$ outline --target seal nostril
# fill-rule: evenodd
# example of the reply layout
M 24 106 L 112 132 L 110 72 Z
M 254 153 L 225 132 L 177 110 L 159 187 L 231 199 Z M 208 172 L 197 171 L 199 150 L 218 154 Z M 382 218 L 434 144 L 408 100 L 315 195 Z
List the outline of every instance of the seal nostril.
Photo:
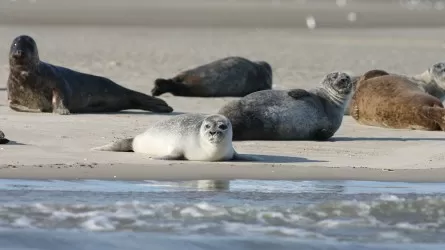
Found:
M 16 50 L 13 54 L 14 57 L 21 57 L 22 55 L 23 54 L 21 50 Z
M 215 135 L 217 133 L 215 132 L 211 131 L 209 132 L 211 135 Z

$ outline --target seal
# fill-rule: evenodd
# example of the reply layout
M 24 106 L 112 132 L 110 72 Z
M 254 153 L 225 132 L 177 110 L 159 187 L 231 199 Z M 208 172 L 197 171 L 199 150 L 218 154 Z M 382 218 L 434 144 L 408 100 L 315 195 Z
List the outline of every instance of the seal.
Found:
M 391 74 L 383 70 L 373 70 L 364 74 L 357 84 L 357 88 L 350 101 L 351 116 L 360 124 L 365 125 L 398 129 L 429 130 L 445 130 L 445 110 L 441 101 L 437 98 L 427 93 L 415 82 L 410 80 L 406 77 L 399 76 Z
M 342 122 L 345 105 L 351 91 L 352 86 L 350 76 L 343 72 L 333 72 L 326 75 L 319 86 L 313 89 L 307 90 L 302 89 L 280 90 L 266 90 L 255 92 L 237 100 L 231 101 L 220 109 L 218 113 L 223 115 L 231 120 L 233 128 L 233 140 L 326 140 L 333 136 L 340 126 Z
M 177 115 L 165 120 L 159 121 L 151 125 L 145 132 L 134 137 L 124 139 L 99 147 L 94 148 L 91 150 L 102 151 L 131 152 L 142 153 L 149 155 L 154 159 L 165 160 L 217 161 L 244 160 L 252 161 L 256 158 L 240 155 L 234 149 L 232 143 L 232 128 L 230 120 L 221 115 L 215 114 L 208 115 L 196 113 L 194 114 L 185 114 Z
M 269 63 L 262 61 L 251 61 L 242 57 L 226 57 L 182 72 L 172 78 L 168 79 L 159 78 L 155 80 L 154 87 L 151 92 L 153 96 L 158 96 L 168 92 L 176 96 L 203 97 L 242 97 L 248 94 L 258 91 L 272 88 L 272 69 Z
M 394 75 L 405 78 L 417 84 L 424 92 L 429 94 L 439 99 L 443 102 L 445 101 L 445 62 L 437 62 L 423 72 L 419 74 L 410 76 L 408 75 L 403 75 L 399 74 L 389 73 L 390 75 Z M 356 83 L 360 80 L 361 76 L 352 76 L 353 82 L 353 90 L 352 92 L 353 94 L 356 88 Z M 350 103 L 345 110 L 345 115 L 350 115 Z
M 173 110 L 164 100 L 122 87 L 108 78 L 82 73 L 66 68 L 54 65 L 40 61 L 39 55 L 36 43 L 32 37 L 25 35 L 21 35 L 14 39 L 11 46 L 9 56 L 9 64 L 10 68 L 9 77 L 7 83 L 7 90 L 9 106 L 12 110 L 23 112 L 51 112 L 63 115 L 74 113 L 87 113 L 116 112 L 128 109 L 140 109 L 160 113 L 171 113 Z
M 0 144 L 5 144 L 9 143 L 9 140 L 5 138 L 5 134 L 1 131 L 0 132 Z

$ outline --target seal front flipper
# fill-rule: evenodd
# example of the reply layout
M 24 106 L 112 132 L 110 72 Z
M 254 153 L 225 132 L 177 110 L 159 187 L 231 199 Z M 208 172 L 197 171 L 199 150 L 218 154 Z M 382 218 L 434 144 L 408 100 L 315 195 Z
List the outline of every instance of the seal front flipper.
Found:
M 90 150 L 97 151 L 105 151 L 124 152 L 133 152 L 133 142 L 134 138 L 128 138 L 126 139 L 122 139 L 115 142 L 113 142 L 103 146 L 93 148 Z
M 42 111 L 41 109 L 37 109 L 29 108 L 19 104 L 12 102 L 10 102 L 9 106 L 12 110 L 20 112 L 24 112 L 37 113 L 41 113 Z
M 157 157 L 150 157 L 154 160 L 186 160 L 186 159 L 183 154 L 177 153 L 173 153 L 173 154 Z
M 52 94 L 53 92 L 52 103 L 53 109 L 53 113 L 54 113 L 62 115 L 69 115 L 70 113 L 71 112 L 67 109 L 65 103 L 64 105 L 65 100 L 61 94 L 61 93 L 59 90 L 55 89 L 53 89 Z
M 291 89 L 293 90 L 289 90 L 288 95 L 295 99 L 300 99 L 298 98 L 310 96 L 310 93 L 307 91 L 303 89 Z

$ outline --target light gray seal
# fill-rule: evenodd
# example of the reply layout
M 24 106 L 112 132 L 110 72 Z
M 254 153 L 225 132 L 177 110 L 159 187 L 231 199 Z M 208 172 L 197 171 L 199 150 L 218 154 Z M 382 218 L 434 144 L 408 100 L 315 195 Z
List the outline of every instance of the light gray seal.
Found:
M 348 98 L 351 92 L 351 79 L 348 74 L 341 72 L 333 72 L 326 75 L 322 81 L 319 87 L 309 90 L 300 89 L 286 90 L 266 90 L 253 93 L 242 98 L 228 103 L 217 112 L 223 115 L 230 119 L 233 127 L 233 140 L 326 140 L 333 136 L 340 126 L 342 122 L 345 105 Z
M 1 130 L 0 133 L 0 144 L 5 144 L 9 143 L 9 141 L 6 137 L 5 139 L 5 135 Z
M 272 88 L 272 69 L 269 63 L 262 61 L 251 61 L 242 57 L 226 57 L 182 72 L 172 78 L 167 79 L 159 78 L 155 80 L 154 87 L 151 92 L 153 96 L 158 96 L 168 92 L 176 96 L 203 97 L 242 97 L 248 94 L 258 91 Z
M 215 161 L 243 160 L 255 160 L 255 158 L 246 156 L 239 155 L 234 149 L 232 143 L 232 127 L 230 122 L 226 117 L 216 114 L 209 115 L 201 114 L 181 114 L 152 124 L 145 132 L 134 137 L 120 140 L 100 147 L 93 148 L 92 150 L 105 151 L 132 152 L 148 154 L 154 159 L 167 160 Z
M 405 75 L 393 73 L 388 73 L 388 74 L 399 77 L 404 78 L 416 84 L 420 89 L 426 93 L 438 98 L 441 102 L 445 102 L 445 62 L 437 62 L 423 72 L 419 74 L 415 75 Z M 357 82 L 364 79 L 361 79 L 363 75 L 361 76 L 356 76 L 352 77 L 353 85 L 351 98 L 356 89 Z M 350 115 L 350 110 L 351 106 L 349 101 L 345 110 L 345 115 Z M 369 73 L 369 71 L 365 73 Z
M 160 113 L 169 113 L 174 110 L 164 101 L 158 98 L 125 88 L 107 78 L 83 73 L 66 68 L 54 65 L 40 61 L 37 45 L 32 37 L 24 35 L 15 38 L 12 43 L 9 55 L 9 64 L 10 68 L 9 77 L 7 83 L 7 90 L 9 105 L 10 108 L 16 111 L 27 112 L 51 112 L 63 115 L 74 113 L 90 113 L 113 112 L 129 109 L 140 109 Z

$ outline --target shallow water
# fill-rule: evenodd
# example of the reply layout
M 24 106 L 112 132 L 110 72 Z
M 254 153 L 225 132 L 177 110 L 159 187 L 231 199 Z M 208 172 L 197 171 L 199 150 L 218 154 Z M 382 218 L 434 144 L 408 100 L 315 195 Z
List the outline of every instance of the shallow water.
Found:
M 368 182 L 358 181 L 270 181 L 236 180 L 228 182 L 203 181 L 171 182 L 146 181 L 142 182 L 100 181 L 50 181 L 0 180 L 0 249 L 147 249 L 148 244 L 150 249 L 225 249 L 229 246 L 233 249 L 420 249 L 442 249 L 445 245 L 445 184 Z

